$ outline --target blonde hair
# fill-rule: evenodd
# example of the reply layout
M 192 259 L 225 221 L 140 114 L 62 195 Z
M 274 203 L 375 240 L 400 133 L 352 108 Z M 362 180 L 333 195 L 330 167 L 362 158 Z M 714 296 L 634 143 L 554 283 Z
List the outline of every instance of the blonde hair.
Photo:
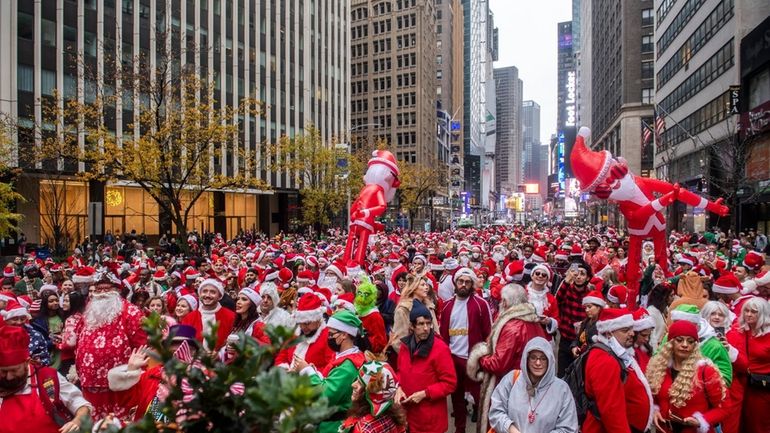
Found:
M 679 408 L 684 407 L 693 394 L 696 382 L 699 365 L 704 362 L 708 362 L 701 353 L 699 346 L 696 346 L 690 356 L 682 362 L 682 367 L 671 385 L 669 392 L 669 399 L 671 404 L 675 407 Z M 646 373 L 652 394 L 655 395 L 659 393 L 665 377 L 671 364 L 673 356 L 673 341 L 668 341 L 661 349 L 658 354 L 654 355 L 649 362 Z M 721 375 L 719 375 L 722 393 L 722 400 L 725 396 L 725 386 L 722 382 Z M 704 393 L 705 383 L 702 383 L 700 391 Z
M 426 273 L 424 272 L 418 275 L 408 274 L 406 278 L 407 278 L 407 285 L 401 293 L 400 302 L 408 302 L 411 307 L 411 302 L 415 297 L 415 292 L 419 286 L 420 282 L 424 281 L 430 288 L 430 285 L 427 280 Z

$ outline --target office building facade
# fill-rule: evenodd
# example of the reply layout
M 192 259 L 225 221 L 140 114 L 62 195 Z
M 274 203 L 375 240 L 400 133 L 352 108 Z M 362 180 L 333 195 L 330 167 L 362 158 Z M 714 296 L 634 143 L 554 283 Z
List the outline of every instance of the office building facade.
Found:
M 141 58 L 153 65 L 160 64 L 160 52 L 179 53 L 168 61 L 175 68 L 193 69 L 204 81 L 214 85 L 214 96 L 221 105 L 236 106 L 243 97 L 261 99 L 266 107 L 263 117 L 238 117 L 242 136 L 230 144 L 250 152 L 265 152 L 265 142 L 275 143 L 281 136 L 298 136 L 308 124 L 316 125 L 325 141 L 346 136 L 349 128 L 349 10 L 347 1 L 279 0 L 45 0 L 37 1 L 5 0 L 0 7 L 1 64 L 0 111 L 19 118 L 23 124 L 41 124 L 40 98 L 52 96 L 55 88 L 61 96 L 88 102 L 95 96 L 88 89 L 105 89 L 122 97 L 106 125 L 117 137 L 130 137 L 138 132 L 131 126 L 138 116 L 140 96 L 125 91 L 118 80 L 105 73 L 89 77 L 84 71 L 91 68 L 104 73 L 111 59 L 127 67 Z M 66 182 L 67 214 L 74 221 L 70 236 L 81 241 L 86 235 L 135 230 L 153 237 L 171 229 L 148 194 L 129 182 L 110 184 L 81 181 L 76 175 L 82 165 L 58 174 L 56 183 Z M 272 185 L 270 192 L 250 191 L 204 193 L 191 213 L 188 230 L 217 231 L 228 237 L 249 229 L 270 233 L 290 229 L 289 219 L 296 219 L 298 194 L 291 174 L 270 172 L 264 165 L 256 165 L 249 174 Z M 20 190 L 28 200 L 19 207 L 26 217 L 21 226 L 31 243 L 44 243 L 52 234 L 40 217 L 51 212 L 39 197 L 53 187 L 44 170 L 31 170 Z M 238 175 L 241 168 L 234 148 L 225 147 L 211 162 L 214 171 L 227 176 Z M 93 209 L 103 209 L 99 216 Z
M 516 191 L 518 186 L 522 181 L 522 168 L 524 164 L 522 140 L 522 113 L 523 81 L 519 78 L 518 69 L 514 66 L 500 68 L 494 68 L 494 74 L 496 105 L 496 143 L 494 155 L 495 169 L 495 191 L 509 197 Z

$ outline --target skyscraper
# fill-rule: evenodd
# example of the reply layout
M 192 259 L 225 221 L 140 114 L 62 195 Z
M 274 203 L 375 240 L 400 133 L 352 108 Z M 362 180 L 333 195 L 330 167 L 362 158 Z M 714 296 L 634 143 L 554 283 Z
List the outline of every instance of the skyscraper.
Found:
M 522 142 L 522 109 L 523 83 L 518 74 L 518 69 L 514 66 L 495 68 L 494 73 L 497 118 L 496 123 L 497 132 L 495 152 L 495 190 L 499 193 L 508 196 L 517 191 L 517 186 L 522 182 L 522 168 L 524 164 Z
M 352 17 L 351 22 L 351 123 L 353 142 L 364 140 L 369 142 L 380 141 L 387 142 L 398 160 L 432 166 L 437 163 L 436 105 L 437 73 L 436 67 L 437 51 L 434 2 L 429 0 L 383 2 L 368 0 L 353 0 L 351 4 Z
M 533 101 L 523 101 L 521 115 L 522 120 L 523 152 L 522 164 L 523 166 L 523 183 L 538 183 L 541 196 L 545 197 L 545 186 L 547 175 L 547 167 L 543 166 L 541 153 L 546 152 L 541 149 L 540 136 L 540 105 Z

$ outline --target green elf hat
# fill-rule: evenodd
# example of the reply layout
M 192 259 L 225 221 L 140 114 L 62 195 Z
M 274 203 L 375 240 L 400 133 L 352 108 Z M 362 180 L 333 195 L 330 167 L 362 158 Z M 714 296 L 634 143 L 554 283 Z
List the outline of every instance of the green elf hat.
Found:
M 393 399 L 398 388 L 398 383 L 395 373 L 392 368 L 388 363 L 379 361 L 370 361 L 363 364 L 359 371 L 358 381 L 362 384 L 365 390 L 365 396 L 370 406 L 371 416 L 378 417 L 393 405 Z
M 681 304 L 671 311 L 670 316 L 672 321 L 676 321 L 685 320 L 691 322 L 697 326 L 700 322 L 701 319 L 700 312 L 697 306 L 689 304 Z
M 347 310 L 342 310 L 335 313 L 328 321 L 327 326 L 332 329 L 346 333 L 354 337 L 356 337 L 363 334 L 362 323 L 355 313 Z

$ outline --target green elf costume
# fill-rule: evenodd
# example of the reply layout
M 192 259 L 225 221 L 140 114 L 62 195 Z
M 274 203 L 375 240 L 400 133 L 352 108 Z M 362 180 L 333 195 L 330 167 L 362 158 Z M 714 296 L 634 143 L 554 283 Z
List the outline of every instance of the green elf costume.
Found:
M 327 398 L 329 405 L 339 409 L 328 419 L 320 423 L 317 432 L 322 433 L 336 433 L 346 416 L 346 412 L 350 408 L 353 382 L 358 379 L 360 369 L 366 360 L 364 355 L 353 341 L 363 333 L 361 320 L 353 312 L 342 310 L 335 313 L 328 321 L 329 334 L 327 344 L 335 353 L 335 357 L 323 371 L 319 373 L 312 364 L 301 369 L 301 374 L 309 375 L 312 384 L 323 387 L 322 395 Z M 347 338 L 342 334 L 347 334 Z
M 704 357 L 710 359 L 718 369 L 727 387 L 731 385 L 733 375 L 732 362 L 737 356 L 737 350 L 731 347 L 729 351 L 725 347 L 719 339 L 713 327 L 709 324 L 707 320 L 701 317 L 700 312 L 697 306 L 688 304 L 683 304 L 676 307 L 670 314 L 672 322 L 681 320 L 685 320 L 695 324 L 698 329 L 699 343 L 701 352 Z M 662 341 L 661 345 L 667 343 L 667 335 Z
M 404 425 L 399 424 L 397 420 L 387 412 L 393 403 L 398 386 L 397 376 L 390 365 L 384 362 L 376 361 L 369 361 L 362 366 L 358 373 L 358 389 L 354 391 L 356 400 L 360 400 L 362 392 L 370 411 L 362 416 L 351 416 L 344 420 L 339 430 L 340 433 L 404 433 L 406 430 Z

